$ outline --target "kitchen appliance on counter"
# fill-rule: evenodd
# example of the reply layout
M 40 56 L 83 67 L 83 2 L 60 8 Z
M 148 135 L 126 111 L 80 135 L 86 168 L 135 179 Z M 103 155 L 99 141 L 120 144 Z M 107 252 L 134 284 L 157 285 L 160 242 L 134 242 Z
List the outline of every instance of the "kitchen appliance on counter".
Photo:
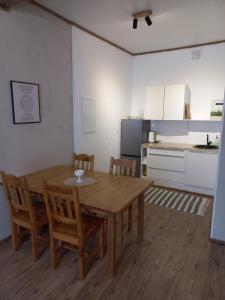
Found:
M 160 142 L 157 138 L 157 136 L 159 133 L 155 131 L 150 131 L 149 133 L 148 142 L 151 143 L 159 143 Z
M 150 143 L 154 143 L 155 139 L 155 134 L 157 134 L 153 131 L 150 131 L 149 134 L 148 142 Z
M 142 144 L 148 142 L 149 131 L 151 130 L 151 121 L 149 120 L 137 119 L 122 119 L 121 124 L 121 158 L 129 159 L 132 160 L 136 160 L 136 177 L 140 177 L 141 159 L 141 148 Z

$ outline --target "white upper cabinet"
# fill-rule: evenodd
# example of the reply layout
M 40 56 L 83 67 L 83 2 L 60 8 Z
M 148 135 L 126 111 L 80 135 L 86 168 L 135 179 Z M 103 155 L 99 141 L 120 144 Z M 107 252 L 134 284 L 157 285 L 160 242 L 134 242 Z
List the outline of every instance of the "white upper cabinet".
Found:
M 162 120 L 163 118 L 164 95 L 165 87 L 164 85 L 159 85 L 157 86 L 151 86 L 147 88 L 147 97 L 144 111 L 144 115 L 146 119 L 157 120 Z
M 185 94 L 186 86 L 183 84 L 177 84 L 175 85 L 166 85 L 165 87 L 164 108 L 164 115 L 163 119 L 166 120 L 183 120 L 184 118 L 185 104 Z
M 145 118 L 155 120 L 181 120 L 185 119 L 185 107 L 186 103 L 189 103 L 189 98 L 187 86 L 184 84 L 175 84 L 173 85 L 167 85 L 151 86 L 147 87 L 147 95 L 145 107 L 144 112 Z

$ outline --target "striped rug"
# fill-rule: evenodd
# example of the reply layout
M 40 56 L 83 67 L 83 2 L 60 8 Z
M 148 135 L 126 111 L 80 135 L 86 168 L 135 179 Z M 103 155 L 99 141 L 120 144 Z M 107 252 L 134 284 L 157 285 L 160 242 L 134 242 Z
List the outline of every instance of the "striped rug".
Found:
M 204 216 L 210 200 L 208 198 L 182 192 L 172 190 L 168 190 L 164 188 L 158 187 L 152 187 L 145 192 L 145 202 L 149 204 L 153 204 L 168 208 L 174 209 L 178 211 L 190 213 L 199 216 Z

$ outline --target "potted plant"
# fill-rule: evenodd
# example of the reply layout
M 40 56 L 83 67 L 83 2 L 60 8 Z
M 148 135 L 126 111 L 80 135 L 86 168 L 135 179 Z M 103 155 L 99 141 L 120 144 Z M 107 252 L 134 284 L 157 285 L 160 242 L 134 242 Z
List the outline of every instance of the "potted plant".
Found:
M 213 120 L 221 120 L 222 118 L 222 111 L 220 110 L 216 110 L 218 111 L 211 111 L 210 115 L 210 119 Z

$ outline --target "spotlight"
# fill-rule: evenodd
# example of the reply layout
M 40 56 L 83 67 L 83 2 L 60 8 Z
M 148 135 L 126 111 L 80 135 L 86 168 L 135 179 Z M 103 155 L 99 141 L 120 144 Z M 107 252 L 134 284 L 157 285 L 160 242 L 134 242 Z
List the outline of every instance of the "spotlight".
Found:
M 133 29 L 136 29 L 137 28 L 138 20 L 139 19 L 135 18 L 133 20 Z
M 132 14 L 133 22 L 133 29 L 136 29 L 138 25 L 138 20 L 141 19 L 141 21 L 144 17 L 145 19 L 145 20 L 148 26 L 151 26 L 152 24 L 152 20 L 151 22 L 150 16 L 152 16 L 152 10 L 149 9 L 147 10 L 136 12 Z
M 145 20 L 148 26 L 151 26 L 152 24 L 152 22 L 149 16 L 147 16 L 146 15 Z

